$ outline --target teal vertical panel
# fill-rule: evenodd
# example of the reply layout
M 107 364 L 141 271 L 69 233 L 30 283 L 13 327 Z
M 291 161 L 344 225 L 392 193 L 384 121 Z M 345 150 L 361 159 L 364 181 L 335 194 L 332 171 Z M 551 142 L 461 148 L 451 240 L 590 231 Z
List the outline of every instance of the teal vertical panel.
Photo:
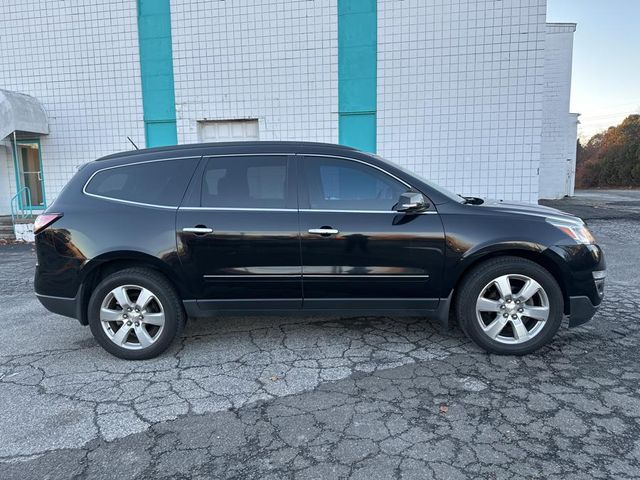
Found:
M 141 77 L 146 143 L 147 147 L 177 144 L 177 135 L 175 101 L 172 54 L 170 7 L 169 0 L 138 0 L 138 29 Z
M 338 0 L 338 75 L 339 119 L 339 143 L 359 148 L 366 151 L 375 152 L 376 146 L 377 64 L 377 15 L 376 0 Z
M 376 148 L 376 117 L 375 113 L 350 113 L 346 114 L 340 114 L 339 133 L 339 143 L 351 146 L 367 152 L 375 152 Z

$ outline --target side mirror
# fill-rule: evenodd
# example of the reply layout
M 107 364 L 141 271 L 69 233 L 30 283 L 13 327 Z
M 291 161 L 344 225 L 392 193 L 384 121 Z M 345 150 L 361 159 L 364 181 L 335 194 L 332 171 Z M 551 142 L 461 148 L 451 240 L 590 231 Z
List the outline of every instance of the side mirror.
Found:
M 400 195 L 399 200 L 395 207 L 395 210 L 401 212 L 406 212 L 420 210 L 427 208 L 429 205 L 422 193 L 409 191 Z

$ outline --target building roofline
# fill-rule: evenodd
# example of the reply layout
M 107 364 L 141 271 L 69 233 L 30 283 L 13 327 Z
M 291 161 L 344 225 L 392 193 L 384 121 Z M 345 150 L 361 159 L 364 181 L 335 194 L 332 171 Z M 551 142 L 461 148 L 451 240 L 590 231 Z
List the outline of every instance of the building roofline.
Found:
M 577 23 L 563 22 L 546 22 L 546 31 L 563 32 L 575 32 L 577 27 Z

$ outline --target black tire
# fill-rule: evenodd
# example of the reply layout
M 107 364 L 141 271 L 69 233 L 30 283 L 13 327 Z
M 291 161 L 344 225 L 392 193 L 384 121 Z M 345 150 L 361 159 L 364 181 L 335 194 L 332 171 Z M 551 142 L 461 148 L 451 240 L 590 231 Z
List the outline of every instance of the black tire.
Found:
M 455 303 L 457 320 L 465 334 L 479 346 L 489 352 L 502 355 L 523 355 L 533 352 L 551 341 L 562 323 L 564 307 L 563 292 L 554 277 L 544 268 L 535 262 L 518 257 L 509 256 L 488 260 L 473 268 L 464 278 L 459 287 Z M 483 290 L 488 284 L 502 275 L 524 275 L 538 282 L 543 289 L 548 299 L 549 314 L 547 319 L 536 335 L 529 340 L 522 343 L 510 344 L 495 340 L 485 334 L 476 315 L 476 303 Z
M 102 280 L 94 290 L 88 303 L 88 320 L 93 335 L 96 340 L 106 351 L 119 358 L 129 360 L 141 360 L 153 358 L 165 351 L 182 332 L 186 321 L 186 315 L 180 298 L 170 282 L 160 273 L 151 269 L 136 267 L 126 269 L 113 273 Z M 152 292 L 161 304 L 164 310 L 164 326 L 150 346 L 134 350 L 117 345 L 112 341 L 103 328 L 100 318 L 100 310 L 103 301 L 112 290 L 122 285 L 138 285 Z

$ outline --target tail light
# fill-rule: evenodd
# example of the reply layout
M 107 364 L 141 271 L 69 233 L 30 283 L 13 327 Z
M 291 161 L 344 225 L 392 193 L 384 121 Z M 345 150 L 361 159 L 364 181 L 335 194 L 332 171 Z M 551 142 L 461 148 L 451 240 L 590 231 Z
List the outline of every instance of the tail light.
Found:
M 46 213 L 40 215 L 35 219 L 34 226 L 34 234 L 36 234 L 43 230 L 52 224 L 64 215 L 61 213 Z

